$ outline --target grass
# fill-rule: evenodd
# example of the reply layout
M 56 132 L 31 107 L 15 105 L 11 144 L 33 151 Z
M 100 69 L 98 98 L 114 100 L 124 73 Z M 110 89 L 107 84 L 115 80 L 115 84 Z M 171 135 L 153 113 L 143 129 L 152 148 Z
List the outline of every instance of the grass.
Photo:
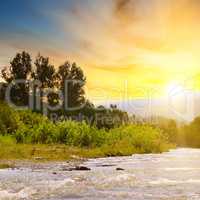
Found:
M 10 136 L 0 136 L 0 160 L 22 160 L 41 161 L 45 162 L 46 161 L 60 161 L 77 159 L 82 158 L 95 158 L 113 156 L 126 156 L 131 155 L 135 153 L 144 153 L 144 150 L 140 148 L 136 148 L 135 146 L 131 145 L 125 141 L 121 141 L 110 145 L 108 144 L 103 145 L 100 147 L 91 148 L 75 147 L 62 144 L 17 144 L 14 138 Z M 162 147 L 162 151 L 168 150 L 168 149 L 173 146 L 167 145 Z M 9 166 L 0 165 L 0 168 L 8 168 Z M 155 153 L 159 153 L 159 151 L 155 151 Z
M 0 163 L 0 169 L 4 169 L 13 168 L 15 166 L 7 163 Z

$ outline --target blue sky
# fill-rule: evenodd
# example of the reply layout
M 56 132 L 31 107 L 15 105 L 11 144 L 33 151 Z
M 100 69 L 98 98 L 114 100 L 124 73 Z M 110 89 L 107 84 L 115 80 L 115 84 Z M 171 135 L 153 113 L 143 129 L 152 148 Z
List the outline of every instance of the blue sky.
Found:
M 44 13 L 53 12 L 60 9 L 61 10 L 66 8 L 71 5 L 73 1 L 69 0 L 62 0 L 58 2 L 59 1 L 51 0 L 29 0 L 31 1 L 23 0 L 1 0 L 0 11 L 0 17 L 1 15 L 0 22 L 1 26 L 3 26 L 1 30 L 6 29 L 11 30 L 16 28 L 17 30 L 21 30 L 21 28 L 27 28 L 33 31 L 33 32 L 38 30 L 39 29 L 44 32 L 50 30 L 48 29 L 52 29 L 54 25 L 52 23 L 50 18 Z
M 33 32 L 37 32 L 39 28 L 42 32 L 50 28 L 51 27 L 51 23 L 48 18 L 43 15 L 42 10 L 51 9 L 52 6 L 54 1 L 48 1 L 49 2 L 47 5 L 47 1 L 41 1 L 36 0 L 32 1 L 20 0 L 5 0 L 1 1 L 0 11 L 1 19 L 0 17 L 1 32 L 12 31 L 22 32 L 22 30 L 26 29 Z
M 8 63 L 9 58 L 13 56 L 15 52 L 23 50 L 27 50 L 34 54 L 40 51 L 45 51 L 45 49 L 53 49 L 52 51 L 57 48 L 62 48 L 63 38 L 63 32 L 57 24 L 54 15 L 65 11 L 71 7 L 73 1 L 69 0 L 63 0 L 59 1 L 49 0 L 29 0 L 31 1 L 23 0 L 1 0 L 0 9 L 0 39 L 1 43 L 0 58 L 0 64 L 3 65 Z
M 75 56 L 74 55 L 79 53 L 79 36 L 82 32 L 79 28 L 82 24 L 79 14 L 84 10 L 84 12 L 89 12 L 101 6 L 103 8 L 113 0 L 58 0 L 60 1 L 52 0 L 1 0 L 0 9 L 0 43 L 1 41 L 0 50 L 0 66 L 7 64 L 11 57 L 18 51 L 27 50 L 35 56 L 38 52 L 42 52 L 47 56 L 53 57 L 54 62 L 61 63 L 65 58 L 63 57 L 69 57 L 75 59 L 81 55 Z

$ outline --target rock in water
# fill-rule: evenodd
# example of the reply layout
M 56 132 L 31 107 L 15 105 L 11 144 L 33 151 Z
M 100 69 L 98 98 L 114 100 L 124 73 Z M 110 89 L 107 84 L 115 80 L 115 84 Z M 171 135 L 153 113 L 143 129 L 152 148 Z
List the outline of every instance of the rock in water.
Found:
M 77 167 L 69 168 L 64 168 L 61 170 L 66 171 L 90 171 L 91 169 L 87 167 L 83 166 L 75 166 Z
M 76 165 L 75 170 L 80 171 L 90 171 L 91 169 L 87 167 L 83 166 L 77 166 Z
M 120 168 L 116 168 L 117 171 L 124 171 L 126 169 Z

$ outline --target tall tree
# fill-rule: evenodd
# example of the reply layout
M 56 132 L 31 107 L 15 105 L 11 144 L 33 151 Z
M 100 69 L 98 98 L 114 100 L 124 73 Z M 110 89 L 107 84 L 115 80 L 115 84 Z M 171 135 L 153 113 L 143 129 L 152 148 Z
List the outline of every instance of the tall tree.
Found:
M 52 88 L 54 85 L 55 70 L 54 66 L 49 63 L 49 59 L 48 57 L 44 57 L 39 54 L 36 59 L 35 62 L 35 68 L 36 66 L 35 72 L 32 73 L 32 77 L 36 80 L 40 81 L 41 82 L 41 86 L 43 89 L 46 88 Z
M 35 69 L 33 73 L 32 74 L 32 78 L 35 80 L 39 81 L 41 85 L 39 86 L 40 92 L 41 102 L 45 101 L 44 100 L 42 92 L 45 89 L 50 88 L 54 88 L 55 84 L 54 79 L 55 81 L 55 70 L 54 66 L 50 64 L 49 59 L 48 57 L 44 57 L 39 54 L 38 55 L 34 63 L 35 65 Z M 54 102 L 55 95 L 53 94 L 54 95 L 49 94 L 48 97 L 48 102 L 52 105 Z M 35 89 L 37 88 L 34 88 L 35 92 L 36 91 Z
M 8 84 L 14 81 L 22 80 L 25 82 L 21 83 L 13 84 L 13 86 L 11 92 L 11 99 L 18 105 L 27 105 L 28 103 L 29 91 L 28 82 L 27 82 L 30 78 L 30 76 L 32 68 L 31 61 L 31 57 L 27 52 L 23 51 L 22 53 L 17 53 L 14 59 L 10 62 L 10 66 L 3 69 L 2 72 L 2 76 L 3 78 L 6 82 Z
M 68 108 L 75 108 L 80 106 L 84 104 L 85 102 L 85 96 L 84 98 L 85 93 L 83 88 L 86 82 L 86 78 L 81 68 L 76 65 L 76 63 L 70 64 L 69 62 L 65 62 L 64 64 L 59 67 L 57 74 L 57 81 L 58 87 L 63 93 L 65 98 L 64 101 L 64 103 L 65 107 L 67 103 Z M 67 90 L 67 94 L 65 94 L 66 92 Z

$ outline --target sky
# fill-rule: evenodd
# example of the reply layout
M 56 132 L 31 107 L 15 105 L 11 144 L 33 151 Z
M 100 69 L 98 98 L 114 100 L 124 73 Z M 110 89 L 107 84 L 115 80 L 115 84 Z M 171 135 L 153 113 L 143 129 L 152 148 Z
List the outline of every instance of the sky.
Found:
M 121 101 L 126 101 L 134 99 L 138 99 L 161 98 L 169 94 L 171 90 L 175 91 L 180 90 L 198 92 L 200 88 L 200 53 L 199 49 L 200 43 L 200 28 L 199 24 L 200 12 L 200 2 L 197 0 L 85 0 L 61 0 L 57 1 L 53 0 L 1 0 L 0 5 L 0 67 L 7 66 L 13 56 L 18 52 L 25 50 L 31 53 L 33 58 L 40 52 L 42 55 L 50 57 L 51 61 L 56 67 L 68 60 L 72 62 L 76 62 L 84 71 L 87 78 L 87 82 L 86 91 L 89 98 L 96 102 L 102 102 L 106 100 Z

